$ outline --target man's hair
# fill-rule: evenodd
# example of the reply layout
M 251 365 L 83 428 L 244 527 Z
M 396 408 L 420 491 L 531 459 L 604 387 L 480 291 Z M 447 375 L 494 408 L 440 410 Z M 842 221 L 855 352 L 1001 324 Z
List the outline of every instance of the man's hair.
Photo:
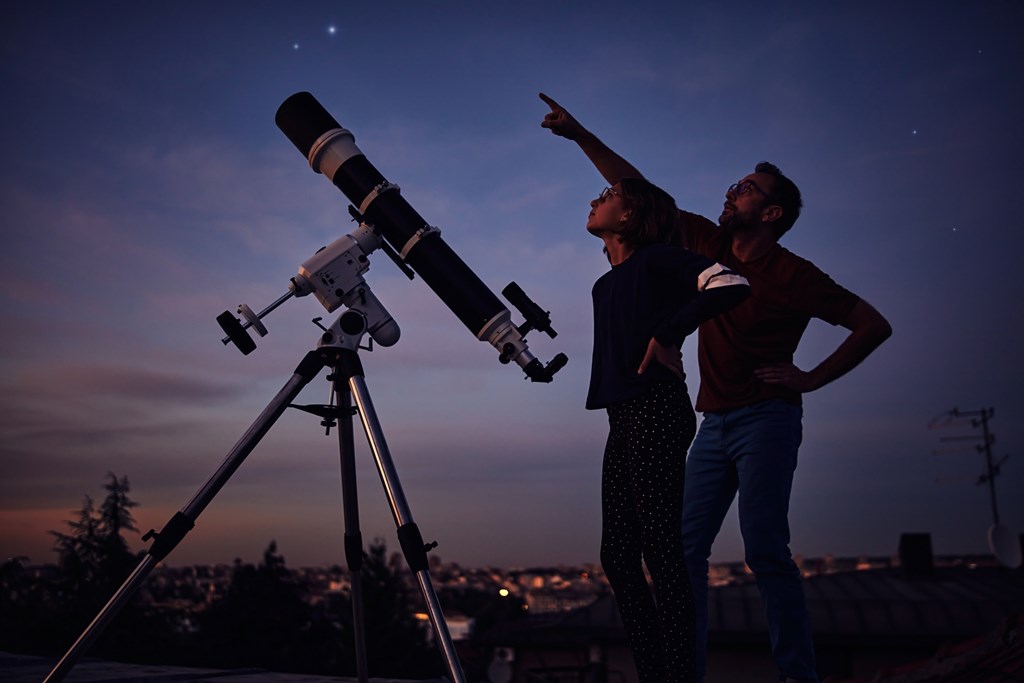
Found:
M 677 235 L 678 210 L 673 196 L 643 178 L 626 178 L 619 182 L 620 192 L 625 206 L 630 212 L 624 229 L 620 234 L 623 242 L 635 248 L 656 243 L 669 243 L 676 239 Z
M 767 161 L 762 161 L 756 165 L 755 172 L 764 173 L 773 176 L 773 186 L 768 201 L 780 205 L 783 211 L 781 217 L 775 224 L 776 236 L 780 238 L 789 230 L 799 217 L 802 206 L 801 194 L 795 183 L 783 174 L 777 166 Z

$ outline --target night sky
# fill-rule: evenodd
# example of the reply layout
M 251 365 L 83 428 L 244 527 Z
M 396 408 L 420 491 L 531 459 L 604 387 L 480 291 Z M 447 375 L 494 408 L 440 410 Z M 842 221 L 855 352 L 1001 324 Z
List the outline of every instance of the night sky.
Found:
M 1024 5 L 1018 2 L 690 3 L 532 2 L 18 2 L 5 4 L 0 40 L 3 125 L 0 131 L 0 556 L 53 561 L 51 530 L 65 530 L 87 494 L 101 500 L 107 471 L 129 478 L 139 528 L 161 527 L 203 484 L 320 336 L 310 319 L 328 315 L 312 297 L 288 302 L 265 320 L 269 334 L 248 357 L 223 344 L 215 316 L 244 302 L 258 311 L 287 291 L 288 280 L 315 250 L 352 230 L 346 198 L 311 168 L 273 123 L 277 107 L 294 92 L 311 91 L 354 137 L 364 153 L 496 294 L 513 279 L 551 316 L 557 339 L 530 333 L 531 350 L 545 361 L 562 351 L 571 359 L 551 385 L 532 384 L 473 336 L 420 279 L 410 282 L 378 251 L 366 279 L 403 329 L 398 345 L 361 354 L 369 387 L 415 519 L 445 561 L 513 566 L 592 562 L 598 560 L 600 459 L 608 424 L 603 413 L 583 410 L 591 344 L 590 286 L 607 267 L 599 242 L 584 231 L 589 204 L 605 184 L 576 146 L 541 129 L 545 91 L 689 210 L 716 218 L 727 187 L 767 159 L 802 187 L 805 212 L 782 242 L 877 307 L 894 327 L 894 336 L 853 373 L 805 398 L 804 438 L 791 507 L 794 555 L 893 555 L 902 531 L 930 531 L 936 553 L 983 553 L 992 516 L 987 488 L 974 483 L 986 467 L 973 442 L 940 439 L 981 434 L 966 421 L 929 429 L 947 410 L 994 408 L 995 457 L 1010 456 L 996 482 L 1002 522 L 1024 533 L 1024 363 L 1022 359 L 1024 216 Z M 210 505 L 168 563 L 256 561 L 272 538 L 291 566 L 343 561 L 337 441 L 310 414 L 288 411 Z M 361 431 L 357 431 L 363 534 L 397 548 L 394 524 Z M 845 331 L 814 320 L 795 359 L 808 370 L 840 343 Z M 733 511 L 711 559 L 730 562 L 743 556 Z M 299 396 L 299 403 L 324 403 L 329 385 L 319 377 Z M 691 395 L 697 392 L 695 337 L 683 346 Z

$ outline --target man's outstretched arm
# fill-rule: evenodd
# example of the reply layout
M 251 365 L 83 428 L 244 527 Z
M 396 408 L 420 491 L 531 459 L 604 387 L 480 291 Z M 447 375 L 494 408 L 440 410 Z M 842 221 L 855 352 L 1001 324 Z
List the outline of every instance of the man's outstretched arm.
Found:
M 625 178 L 643 178 L 642 174 L 628 162 L 608 147 L 592 133 L 586 129 L 566 110 L 553 99 L 540 92 L 539 96 L 552 110 L 547 113 L 541 123 L 542 127 L 550 129 L 552 133 L 576 142 L 607 182 L 612 185 Z

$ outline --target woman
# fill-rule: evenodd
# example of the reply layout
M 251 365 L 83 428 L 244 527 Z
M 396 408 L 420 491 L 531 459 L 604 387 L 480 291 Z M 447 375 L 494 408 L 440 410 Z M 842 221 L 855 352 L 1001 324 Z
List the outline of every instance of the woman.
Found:
M 696 418 L 686 389 L 680 350 L 683 339 L 707 319 L 741 302 L 750 292 L 745 279 L 709 260 L 670 243 L 677 231 L 675 202 L 667 193 L 643 179 L 624 179 L 592 201 L 586 230 L 601 239 L 612 269 L 597 280 L 593 289 L 595 333 L 591 380 L 586 407 L 608 411 L 610 428 L 602 470 L 602 529 L 601 562 L 615 595 L 641 683 L 695 680 L 695 617 L 690 585 L 684 560 L 680 529 L 685 455 L 696 429 Z M 640 561 L 645 562 L 655 585 L 653 596 Z

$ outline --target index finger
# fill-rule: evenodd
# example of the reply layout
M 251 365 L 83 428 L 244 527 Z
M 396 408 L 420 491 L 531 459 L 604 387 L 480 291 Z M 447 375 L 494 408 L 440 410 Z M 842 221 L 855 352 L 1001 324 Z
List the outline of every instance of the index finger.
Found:
M 539 97 L 550 107 L 552 111 L 557 111 L 563 108 L 554 100 L 545 94 L 543 93 L 539 93 Z

